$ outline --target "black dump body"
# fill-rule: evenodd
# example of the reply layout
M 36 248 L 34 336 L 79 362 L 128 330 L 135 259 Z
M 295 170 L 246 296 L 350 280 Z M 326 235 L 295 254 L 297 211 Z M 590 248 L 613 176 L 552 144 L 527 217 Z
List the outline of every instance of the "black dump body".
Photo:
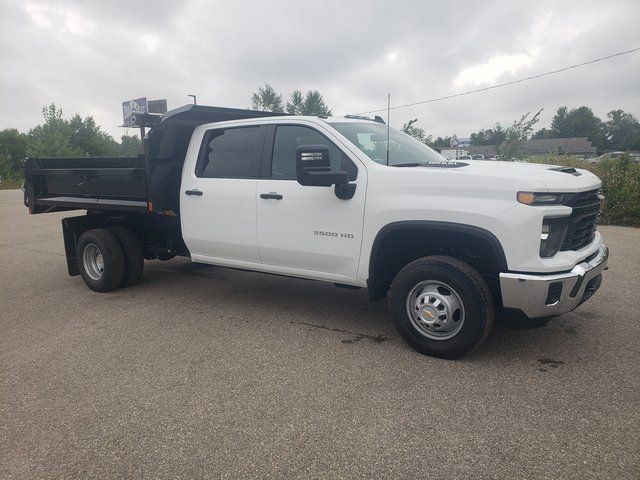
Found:
M 159 215 L 174 217 L 179 215 L 180 184 L 182 168 L 193 131 L 197 126 L 208 123 L 249 118 L 283 115 L 278 113 L 206 106 L 187 105 L 166 113 L 154 124 L 144 140 L 144 155 L 127 157 L 28 158 L 25 162 L 25 202 L 31 213 L 84 209 L 97 212 L 131 213 Z

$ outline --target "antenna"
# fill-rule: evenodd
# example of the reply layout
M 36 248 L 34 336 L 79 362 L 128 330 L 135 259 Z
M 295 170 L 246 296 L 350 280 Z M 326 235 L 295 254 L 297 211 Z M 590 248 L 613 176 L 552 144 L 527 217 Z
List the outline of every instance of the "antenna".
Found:
M 387 138 L 386 159 L 386 165 L 389 166 L 389 158 L 390 136 L 390 92 L 388 95 L 387 120 Z

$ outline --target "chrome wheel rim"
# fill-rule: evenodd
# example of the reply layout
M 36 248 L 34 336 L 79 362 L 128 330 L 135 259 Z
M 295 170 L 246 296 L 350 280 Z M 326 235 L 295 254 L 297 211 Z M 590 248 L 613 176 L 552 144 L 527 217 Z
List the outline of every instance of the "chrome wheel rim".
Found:
M 102 278 L 104 270 L 104 260 L 102 254 L 99 249 L 95 244 L 89 244 L 85 246 L 83 253 L 83 264 L 86 274 L 93 280 L 99 280 Z
M 434 340 L 446 340 L 452 338 L 459 333 L 464 323 L 465 315 L 463 303 L 455 290 L 445 283 L 433 280 L 428 280 L 416 284 L 407 295 L 406 306 L 407 313 L 412 325 L 421 335 Z

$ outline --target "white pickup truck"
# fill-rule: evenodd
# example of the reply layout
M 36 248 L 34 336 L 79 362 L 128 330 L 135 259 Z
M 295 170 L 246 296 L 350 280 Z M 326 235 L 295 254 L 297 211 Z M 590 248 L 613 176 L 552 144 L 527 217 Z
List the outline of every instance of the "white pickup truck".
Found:
M 338 286 L 367 288 L 372 302 L 387 297 L 397 331 L 419 352 L 445 358 L 458 358 L 479 346 L 488 335 L 497 312 L 508 311 L 523 319 L 545 319 L 571 311 L 598 290 L 609 254 L 595 225 L 601 207 L 600 180 L 588 171 L 534 164 L 484 161 L 449 161 L 420 142 L 379 122 L 360 118 L 314 118 L 214 107 L 186 106 L 163 115 L 146 136 L 144 156 L 116 158 L 28 158 L 25 163 L 25 202 L 31 213 L 83 209 L 87 214 L 62 220 L 69 274 L 81 276 L 90 288 L 102 293 L 135 283 L 142 274 L 144 259 L 166 260 L 181 254 L 196 262 L 331 282 Z

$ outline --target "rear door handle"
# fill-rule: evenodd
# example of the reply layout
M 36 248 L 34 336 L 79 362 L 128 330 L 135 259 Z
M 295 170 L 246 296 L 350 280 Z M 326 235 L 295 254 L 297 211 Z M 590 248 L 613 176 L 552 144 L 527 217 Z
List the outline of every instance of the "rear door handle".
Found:
M 187 195 L 203 196 L 203 192 L 199 190 L 195 189 L 190 189 L 192 190 L 186 190 L 185 193 Z
M 283 199 L 283 196 L 279 194 L 271 192 L 270 193 L 266 193 L 260 194 L 260 198 L 267 199 L 274 199 L 279 200 Z

